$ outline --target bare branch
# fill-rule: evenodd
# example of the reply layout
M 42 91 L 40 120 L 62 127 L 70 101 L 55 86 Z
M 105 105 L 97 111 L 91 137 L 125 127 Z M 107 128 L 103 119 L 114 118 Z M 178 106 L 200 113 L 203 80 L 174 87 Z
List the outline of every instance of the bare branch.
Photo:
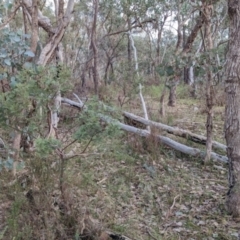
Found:
M 54 52 L 58 45 L 62 39 L 66 29 L 70 21 L 72 12 L 73 12 L 74 2 L 74 0 L 69 0 L 68 3 L 68 5 L 64 16 L 55 33 L 50 40 L 43 49 L 39 58 L 38 64 L 44 66 L 46 65 Z
M 138 27 L 142 27 L 143 24 L 148 23 L 155 21 L 155 19 L 148 19 L 146 20 L 134 25 L 127 29 L 123 29 L 112 33 L 107 34 L 106 36 L 110 36 L 115 35 L 121 33 L 125 33 L 132 30 L 133 29 L 137 28 Z
M 139 84 L 139 93 L 142 104 L 143 109 L 145 118 L 146 120 L 150 120 L 149 119 L 146 106 L 142 93 L 142 86 L 143 85 Z M 148 126 L 147 124 L 147 129 L 150 133 L 151 129 L 149 125 Z

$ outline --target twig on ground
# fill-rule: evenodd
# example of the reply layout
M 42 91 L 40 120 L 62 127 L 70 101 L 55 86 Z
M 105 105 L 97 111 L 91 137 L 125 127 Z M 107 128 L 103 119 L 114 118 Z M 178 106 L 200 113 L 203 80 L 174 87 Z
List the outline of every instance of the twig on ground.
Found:
M 168 219 L 168 218 L 172 213 L 172 211 L 176 203 L 176 199 L 181 196 L 179 195 L 179 193 L 178 195 L 174 197 L 174 200 L 172 205 L 169 210 L 167 214 L 166 219 Z
M 155 240 L 159 240 L 157 238 L 153 236 L 149 229 L 149 227 L 146 227 L 146 230 L 150 237 Z

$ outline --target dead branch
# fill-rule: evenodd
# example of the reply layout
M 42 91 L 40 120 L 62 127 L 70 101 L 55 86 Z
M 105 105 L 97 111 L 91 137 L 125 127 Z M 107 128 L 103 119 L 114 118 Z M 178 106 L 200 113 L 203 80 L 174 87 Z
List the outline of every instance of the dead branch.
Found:
M 176 127 L 173 127 L 160 123 L 149 120 L 146 120 L 146 119 L 133 114 L 128 112 L 123 112 L 123 115 L 138 122 L 146 125 L 153 126 L 160 129 L 165 131 L 171 134 L 181 137 L 186 138 L 194 142 L 204 145 L 206 144 L 206 137 L 204 136 L 195 134 L 187 130 L 180 129 Z M 227 146 L 223 144 L 215 141 L 213 141 L 213 148 L 218 149 L 225 151 L 226 151 Z
M 175 150 L 188 155 L 204 159 L 205 155 L 205 151 L 199 150 L 201 149 L 189 147 L 185 145 L 175 141 L 167 137 L 158 135 L 154 135 L 159 142 Z M 113 123 L 117 125 L 121 129 L 128 132 L 131 132 L 140 136 L 145 137 L 150 137 L 151 135 L 148 131 L 140 129 L 124 124 L 109 117 L 105 116 L 101 116 L 102 120 L 108 123 Z M 228 158 L 225 156 L 223 156 L 214 152 L 211 152 L 211 157 L 212 159 L 226 163 L 228 162 Z
M 130 27 L 131 28 L 124 29 L 114 32 L 108 34 L 105 36 L 110 36 L 122 33 L 125 33 L 132 30 L 133 29 L 140 27 L 142 27 L 143 24 L 150 23 L 151 21 L 151 23 L 155 21 L 155 19 L 149 18 L 151 19 L 147 19 Z
M 144 115 L 146 120 L 150 120 L 149 119 L 146 106 L 142 93 L 142 86 L 143 85 L 139 84 L 139 93 L 142 104 Z M 151 130 L 150 126 L 148 124 L 146 129 L 150 132 Z
M 81 102 L 76 102 L 72 100 L 65 98 L 62 97 L 61 99 L 62 103 L 65 103 L 71 106 L 75 107 L 79 109 L 81 109 L 85 106 L 84 105 L 81 100 Z

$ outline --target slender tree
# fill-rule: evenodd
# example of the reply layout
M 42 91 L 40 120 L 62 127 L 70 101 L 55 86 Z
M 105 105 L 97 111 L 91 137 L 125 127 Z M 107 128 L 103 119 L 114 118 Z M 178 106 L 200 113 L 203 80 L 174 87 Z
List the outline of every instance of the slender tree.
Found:
M 207 133 L 206 150 L 206 154 L 205 161 L 209 161 L 211 156 L 212 147 L 213 129 L 213 99 L 214 95 L 213 86 L 213 78 L 212 69 L 210 68 L 212 60 L 209 53 L 208 62 L 208 63 L 206 67 L 207 71 L 206 95 L 206 102 L 207 118 L 206 127 Z M 207 1 L 203 3 L 203 14 L 205 26 L 204 43 L 205 51 L 211 52 L 213 45 L 211 27 L 211 20 L 213 12 L 213 5 L 208 3 Z

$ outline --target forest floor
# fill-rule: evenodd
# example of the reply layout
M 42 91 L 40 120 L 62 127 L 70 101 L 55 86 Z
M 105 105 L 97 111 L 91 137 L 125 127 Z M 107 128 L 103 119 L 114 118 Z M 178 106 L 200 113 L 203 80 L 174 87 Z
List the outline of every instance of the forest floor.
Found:
M 234 219 L 228 215 L 225 209 L 226 194 L 228 190 L 227 165 L 213 161 L 204 165 L 203 160 L 186 156 L 158 143 L 153 139 L 145 139 L 123 132 L 119 137 L 108 139 L 102 139 L 100 143 L 90 144 L 86 152 L 79 157 L 69 160 L 64 173 L 65 185 L 68 191 L 71 204 L 75 204 L 75 208 L 81 208 L 82 213 L 79 217 L 84 219 L 90 218 L 92 223 L 99 225 L 103 228 L 135 240 L 172 240 L 177 239 L 188 240 L 237 239 L 240 223 L 240 219 Z M 159 88 L 153 86 L 145 89 L 144 94 L 149 113 L 150 119 L 181 128 L 204 135 L 206 114 L 204 110 L 204 100 L 194 99 L 188 96 L 188 90 L 183 87 L 179 88 L 177 98 L 177 103 L 175 107 L 166 107 L 166 117 L 162 118 L 158 115 L 159 103 Z M 224 106 L 216 106 L 214 118 L 214 139 L 224 143 L 223 126 Z M 143 116 L 140 101 L 135 100 L 123 106 L 124 109 Z M 179 141 L 188 145 L 199 147 L 199 145 L 174 137 Z M 51 183 L 52 191 L 57 186 Z M 0 239 L 11 239 L 2 237 L 0 232 Z M 59 194 L 56 189 L 54 197 Z M 76 235 L 75 239 L 81 239 Z M 0 193 L 1 198 L 4 193 Z M 50 194 L 46 191 L 45 195 Z
M 239 219 L 232 219 L 225 210 L 225 200 L 228 189 L 227 170 L 227 165 L 217 162 L 212 162 L 206 165 L 203 164 L 203 159 L 192 158 L 174 151 L 157 143 L 152 139 L 145 140 L 140 137 L 125 133 L 122 137 L 110 141 L 102 142 L 97 151 L 105 149 L 99 157 L 94 156 L 80 159 L 75 162 L 75 171 L 81 170 L 81 188 L 87 189 L 90 196 L 88 206 L 93 212 L 96 218 L 100 220 L 108 229 L 127 236 L 132 239 L 146 240 L 154 239 L 163 240 L 168 239 L 172 240 L 177 239 L 237 239 L 239 228 Z M 159 88 L 152 86 L 145 90 L 144 94 L 150 118 L 172 126 L 177 126 L 195 133 L 205 135 L 205 124 L 206 114 L 204 110 L 204 99 L 200 100 L 188 97 L 188 90 L 181 86 L 178 91 L 176 107 L 166 107 L 166 115 L 163 119 L 158 114 L 159 104 Z M 223 124 L 224 106 L 215 106 L 214 111 L 214 139 L 224 143 Z M 135 99 L 124 107 L 124 109 L 143 116 L 140 101 Z M 187 145 L 204 148 L 187 140 L 168 135 Z

